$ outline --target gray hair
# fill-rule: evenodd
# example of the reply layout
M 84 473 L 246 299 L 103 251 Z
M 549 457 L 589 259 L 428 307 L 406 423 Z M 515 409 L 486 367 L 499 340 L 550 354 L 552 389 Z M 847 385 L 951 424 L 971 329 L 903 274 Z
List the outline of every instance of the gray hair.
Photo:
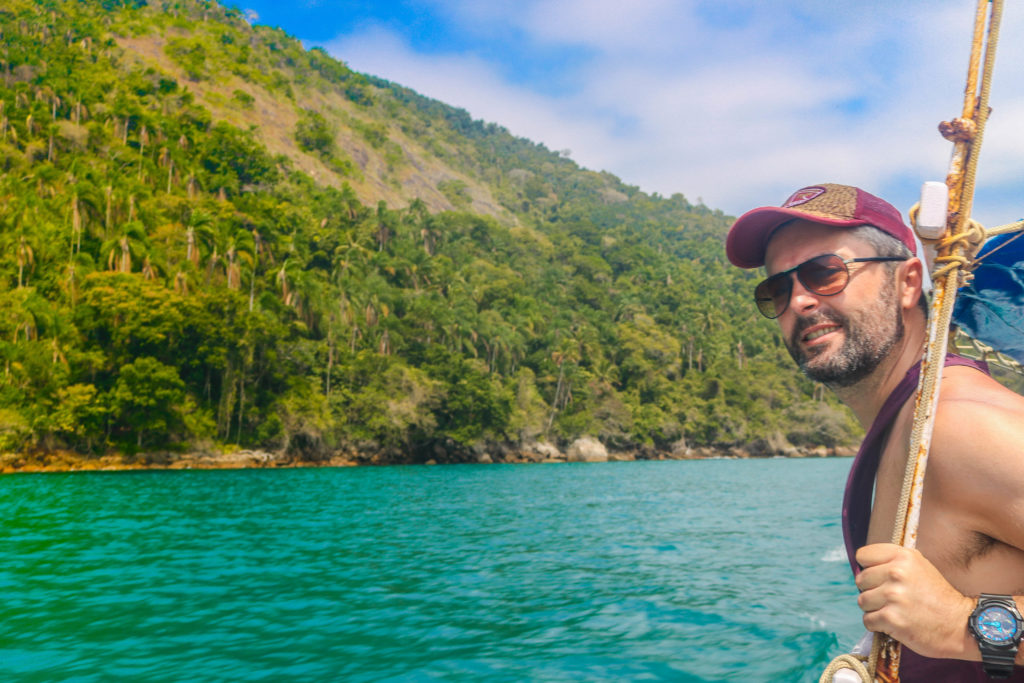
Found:
M 899 257 L 908 259 L 914 256 L 910 249 L 900 240 L 872 225 L 862 225 L 849 229 L 849 234 L 869 244 L 875 251 L 877 256 L 884 257 Z M 917 302 L 927 320 L 929 313 L 929 305 L 923 291 Z M 899 266 L 899 262 L 882 263 L 887 269 L 891 276 Z M 922 265 L 925 266 L 922 258 Z
M 895 257 L 910 258 L 915 256 L 904 243 L 891 235 L 872 225 L 861 225 L 850 229 L 849 233 L 867 243 L 875 249 L 877 256 L 884 257 Z M 888 265 L 893 271 L 896 267 L 896 261 Z

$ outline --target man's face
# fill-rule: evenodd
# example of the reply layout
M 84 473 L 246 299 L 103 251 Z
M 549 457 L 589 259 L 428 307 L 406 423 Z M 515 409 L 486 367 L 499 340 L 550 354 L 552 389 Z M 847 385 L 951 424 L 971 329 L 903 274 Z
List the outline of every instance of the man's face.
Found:
M 853 385 L 871 374 L 902 338 L 904 333 L 903 321 L 893 280 L 884 264 L 874 263 L 850 264 L 850 281 L 844 291 L 832 296 L 820 296 L 806 289 L 794 275 L 790 303 L 778 320 L 788 351 L 801 370 L 810 378 L 835 388 Z M 844 229 L 827 228 L 805 221 L 795 221 L 778 231 L 771 239 L 766 255 L 766 264 L 769 275 L 786 270 L 816 256 L 832 253 L 846 259 L 876 255 L 870 245 L 853 237 Z

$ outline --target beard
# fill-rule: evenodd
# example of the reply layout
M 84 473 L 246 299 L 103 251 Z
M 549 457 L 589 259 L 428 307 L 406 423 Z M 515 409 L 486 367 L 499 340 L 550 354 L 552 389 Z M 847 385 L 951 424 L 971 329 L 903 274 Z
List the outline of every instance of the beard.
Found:
M 833 389 L 852 386 L 870 375 L 904 336 L 904 326 L 901 312 L 896 301 L 895 288 L 886 287 L 884 296 L 864 308 L 846 315 L 833 311 L 818 311 L 810 316 L 799 320 L 789 338 L 785 340 L 787 349 L 801 371 L 810 379 L 820 382 Z M 805 330 L 812 326 L 826 322 L 840 325 L 845 336 L 842 346 L 829 356 L 828 348 L 814 349 L 809 354 L 800 348 L 799 342 Z

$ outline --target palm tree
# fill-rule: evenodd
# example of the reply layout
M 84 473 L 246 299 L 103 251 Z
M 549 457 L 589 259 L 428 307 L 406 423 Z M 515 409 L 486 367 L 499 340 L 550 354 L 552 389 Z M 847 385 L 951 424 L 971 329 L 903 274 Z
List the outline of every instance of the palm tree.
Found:
M 369 251 L 355 240 L 350 233 L 347 243 L 338 246 L 335 250 L 335 255 L 337 259 L 335 263 L 335 277 L 345 277 L 350 269 L 359 264 L 364 264 L 369 256 Z
M 119 234 L 103 243 L 101 247 L 101 253 L 106 255 L 106 261 L 109 270 L 125 273 L 132 272 L 133 258 L 138 258 L 145 255 L 148 247 L 148 241 L 145 229 L 141 222 L 133 220 L 123 224 Z
M 239 259 L 247 261 L 250 265 L 254 262 L 255 246 L 253 235 L 243 228 L 236 228 L 228 231 L 224 245 L 225 252 L 227 285 L 231 290 L 238 290 L 241 284 L 241 273 Z
M 24 283 L 23 274 L 26 266 L 31 268 L 35 265 L 34 250 L 23 234 L 18 237 L 18 243 L 16 251 L 16 257 L 18 268 L 18 289 L 22 288 Z
M 551 353 L 551 359 L 558 365 L 558 377 L 546 431 L 550 431 L 557 413 L 568 405 L 572 398 L 572 379 L 566 377 L 566 366 L 569 366 L 570 374 L 580 359 L 579 346 L 572 337 L 566 337 L 559 342 L 556 350 Z
M 71 309 L 75 308 L 78 292 L 78 285 L 83 276 L 94 269 L 94 261 L 88 253 L 77 252 L 72 256 L 64 270 L 64 277 L 61 284 L 62 288 L 66 291 L 70 300 Z
M 166 194 L 170 194 L 172 189 L 172 183 L 174 175 L 174 160 L 170 153 L 169 148 L 165 146 L 161 148 L 158 158 L 158 166 L 162 168 L 166 167 L 168 172 L 167 175 Z
M 143 166 L 145 159 L 145 148 L 149 141 L 149 133 L 146 125 L 143 125 L 140 132 L 139 139 L 139 156 L 138 179 L 141 183 L 142 180 Z
M 437 220 L 429 214 L 429 210 L 421 199 L 417 198 L 409 205 L 403 218 L 403 222 L 407 223 L 417 229 L 422 241 L 424 250 L 427 256 L 433 256 L 435 252 L 442 233 L 439 228 Z
M 350 222 L 356 222 L 364 208 L 358 199 L 354 191 L 348 182 L 344 182 L 340 191 L 342 203 L 346 211 L 346 216 Z
M 214 234 L 212 229 L 213 217 L 207 212 L 201 209 L 195 209 L 190 212 L 185 224 L 186 234 L 186 259 L 198 268 L 200 261 L 200 244 L 212 245 L 214 238 Z
M 113 212 L 113 186 L 108 184 L 104 191 L 105 203 L 104 238 L 108 234 L 112 226 Z
M 389 241 L 394 235 L 394 228 L 392 224 L 394 221 L 394 214 L 387 209 L 387 204 L 383 201 L 379 201 L 376 214 L 375 232 L 374 236 L 378 244 L 378 251 L 383 251 L 387 246 Z
M 81 238 L 81 233 L 83 228 L 81 206 L 77 190 L 76 190 L 71 199 L 71 254 L 73 258 L 76 251 L 76 245 L 80 250 Z
M 248 309 L 250 313 L 253 311 L 254 303 L 255 283 L 260 255 L 263 251 L 264 245 L 261 235 L 258 230 L 253 230 L 252 234 L 253 242 L 253 252 L 252 256 L 250 286 Z
M 314 312 L 311 305 L 317 297 L 317 287 L 308 272 L 304 270 L 301 262 L 294 255 L 286 258 L 277 272 L 276 280 L 281 290 L 282 301 L 288 306 L 294 308 L 301 319 L 306 323 L 308 327 L 312 327 Z
M 63 190 L 63 175 L 61 171 L 50 162 L 33 164 L 32 170 L 25 179 L 34 181 L 36 188 L 36 193 L 39 198 L 53 198 L 58 196 Z
M 356 349 L 356 341 L 362 334 L 358 325 L 356 311 L 356 304 L 352 302 L 346 294 L 342 293 L 338 300 L 339 317 L 342 322 L 349 327 L 350 333 L 350 350 L 354 353 Z
M 76 188 L 71 200 L 71 224 L 70 237 L 71 241 L 70 250 L 72 258 L 81 251 L 82 238 L 90 219 L 96 215 L 98 205 L 94 187 L 87 183 L 81 183 L 75 182 Z
M 145 280 L 150 281 L 155 280 L 159 272 L 164 269 L 158 265 L 153 263 L 150 253 L 146 253 L 143 258 L 143 262 L 140 269 L 140 272 Z

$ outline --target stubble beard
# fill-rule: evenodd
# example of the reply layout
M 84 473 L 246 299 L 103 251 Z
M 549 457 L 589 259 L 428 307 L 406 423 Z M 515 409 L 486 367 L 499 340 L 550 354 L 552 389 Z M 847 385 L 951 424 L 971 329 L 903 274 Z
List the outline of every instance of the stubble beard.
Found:
M 869 376 L 888 355 L 904 336 L 904 326 L 901 312 L 897 304 L 894 290 L 886 286 L 884 296 L 861 310 L 845 315 L 832 311 L 819 311 L 806 318 L 800 319 L 786 342 L 787 349 L 801 371 L 810 379 L 820 382 L 833 389 L 852 386 Z M 828 357 L 828 349 L 815 349 L 808 354 L 801 349 L 799 341 L 805 330 L 812 326 L 827 322 L 840 325 L 845 336 L 842 346 Z

